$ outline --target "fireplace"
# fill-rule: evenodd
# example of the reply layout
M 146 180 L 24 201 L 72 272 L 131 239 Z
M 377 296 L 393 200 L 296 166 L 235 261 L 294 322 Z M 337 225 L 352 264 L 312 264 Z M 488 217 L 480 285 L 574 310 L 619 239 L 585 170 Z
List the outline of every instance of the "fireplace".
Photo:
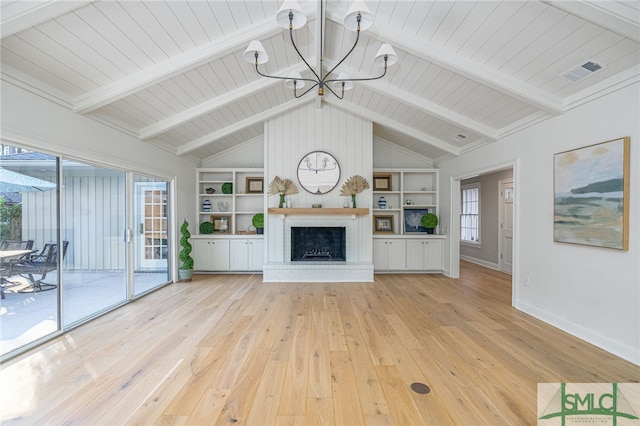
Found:
M 346 262 L 346 234 L 345 227 L 301 227 L 291 226 L 291 262 Z

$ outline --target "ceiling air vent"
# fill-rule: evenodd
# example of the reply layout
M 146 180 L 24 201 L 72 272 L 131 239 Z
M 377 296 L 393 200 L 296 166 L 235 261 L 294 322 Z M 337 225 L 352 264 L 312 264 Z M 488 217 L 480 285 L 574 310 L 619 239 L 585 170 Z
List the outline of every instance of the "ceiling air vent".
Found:
M 581 80 L 605 68 L 605 66 L 590 59 L 585 62 L 561 74 L 560 77 L 564 78 L 572 83 L 576 83 Z
M 461 142 L 459 141 L 464 141 L 467 137 L 467 136 L 461 133 L 457 133 L 453 138 L 455 140 Z

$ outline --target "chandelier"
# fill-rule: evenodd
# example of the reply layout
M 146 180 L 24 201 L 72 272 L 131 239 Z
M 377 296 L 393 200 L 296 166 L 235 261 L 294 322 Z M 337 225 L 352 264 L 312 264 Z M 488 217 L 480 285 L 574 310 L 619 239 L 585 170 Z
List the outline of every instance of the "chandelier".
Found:
M 259 70 L 258 66 L 266 63 L 269 57 L 261 42 L 256 40 L 252 40 L 242 56 L 249 62 L 255 64 L 256 73 L 261 76 L 276 79 L 285 80 L 285 87 L 293 89 L 295 98 L 299 98 L 318 86 L 318 95 L 323 97 L 325 87 L 338 98 L 343 99 L 345 91 L 352 89 L 354 81 L 364 81 L 380 79 L 386 75 L 387 67 L 396 63 L 398 58 L 392 46 L 388 44 L 382 44 L 374 58 L 374 66 L 383 66 L 383 72 L 378 76 L 366 78 L 350 78 L 346 72 L 340 72 L 337 78 L 329 78 L 354 50 L 359 40 L 360 33 L 373 25 L 373 17 L 363 0 L 355 0 L 342 21 L 346 29 L 352 31 L 356 31 L 356 41 L 344 57 L 332 68 L 328 72 L 324 72 L 323 62 L 324 58 L 323 45 L 322 22 L 320 26 L 319 45 L 319 66 L 317 71 L 313 69 L 299 51 L 293 37 L 293 30 L 301 28 L 306 24 L 307 18 L 300 8 L 296 0 L 285 0 L 276 16 L 276 21 L 281 27 L 289 29 L 291 42 L 298 55 L 316 78 L 303 78 L 299 72 L 293 70 L 288 77 L 284 77 L 265 74 Z M 324 21 L 324 0 L 320 0 L 320 18 Z M 313 85 L 305 91 L 299 94 L 297 89 L 303 89 L 306 85 L 306 81 Z

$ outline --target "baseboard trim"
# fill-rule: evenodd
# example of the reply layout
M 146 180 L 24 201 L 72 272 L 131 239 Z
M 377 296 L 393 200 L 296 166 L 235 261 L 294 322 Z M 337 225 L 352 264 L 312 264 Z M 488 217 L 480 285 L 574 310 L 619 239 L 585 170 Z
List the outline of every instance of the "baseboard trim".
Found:
M 517 301 L 514 305 L 515 308 L 572 335 L 581 339 L 630 362 L 640 366 L 640 348 L 631 346 L 625 343 L 601 334 L 535 306 L 529 304 L 521 301 Z
M 496 263 L 490 262 L 480 259 L 475 258 L 470 256 L 462 255 L 460 255 L 460 259 L 463 260 L 485 267 L 495 270 L 500 271 L 500 266 Z

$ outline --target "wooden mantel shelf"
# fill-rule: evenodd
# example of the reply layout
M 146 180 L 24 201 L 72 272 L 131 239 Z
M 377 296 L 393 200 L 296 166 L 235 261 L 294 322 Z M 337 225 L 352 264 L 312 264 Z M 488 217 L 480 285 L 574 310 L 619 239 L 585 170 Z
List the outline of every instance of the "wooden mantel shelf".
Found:
M 369 215 L 369 208 L 268 208 L 268 213 L 271 214 L 294 215 Z

